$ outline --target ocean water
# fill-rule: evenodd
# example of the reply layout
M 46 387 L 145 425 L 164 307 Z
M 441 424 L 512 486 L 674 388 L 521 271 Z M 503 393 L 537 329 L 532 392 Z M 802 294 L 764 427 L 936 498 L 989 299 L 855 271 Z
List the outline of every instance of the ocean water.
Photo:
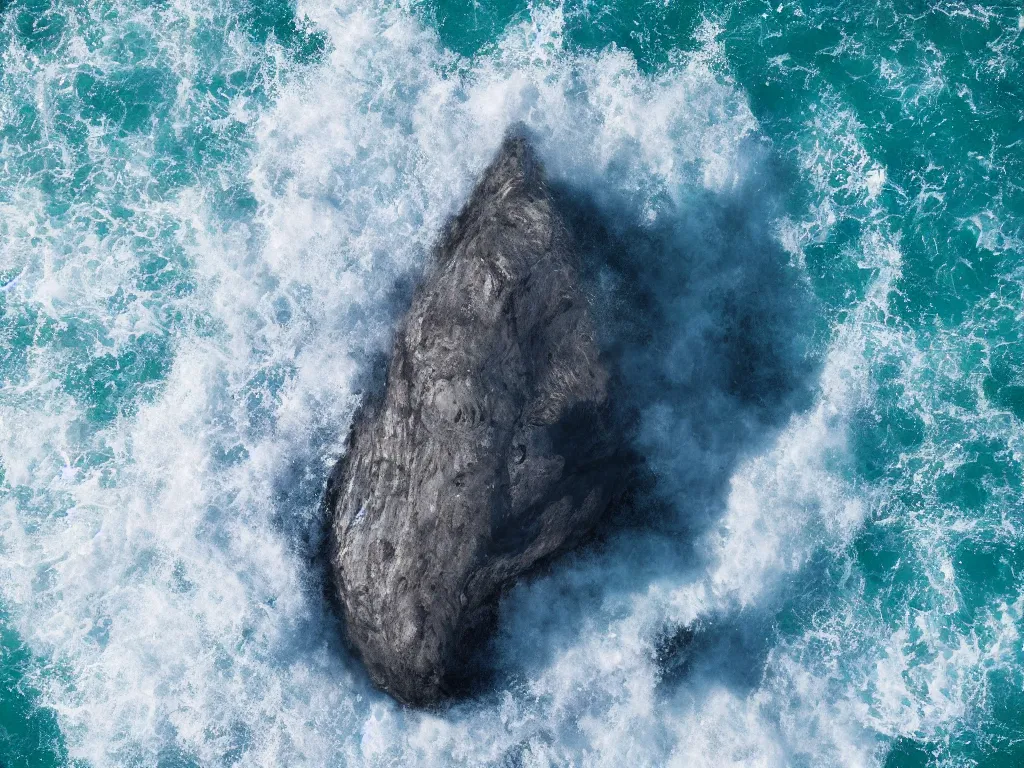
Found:
M 351 2 L 347 0 L 5 0 L 0 6 L 0 765 L 14 766 L 716 766 L 1024 766 L 1024 48 L 1024 7 L 1018 2 L 638 0 Z M 513 590 L 502 603 L 490 688 L 435 713 L 405 710 L 374 689 L 341 645 L 312 564 L 320 528 L 318 501 L 374 357 L 386 349 L 403 292 L 512 122 L 526 123 L 554 184 L 579 206 L 597 282 L 633 275 L 647 301 L 608 310 L 643 413 L 634 439 L 657 475 L 647 522 L 622 528 Z

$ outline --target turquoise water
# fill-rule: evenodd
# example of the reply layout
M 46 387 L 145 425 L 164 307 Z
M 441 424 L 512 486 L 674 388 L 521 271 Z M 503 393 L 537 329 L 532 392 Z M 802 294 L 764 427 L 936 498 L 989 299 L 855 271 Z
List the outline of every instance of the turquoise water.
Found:
M 18 0 L 0 5 L 0 756 L 3 766 L 571 766 L 1024 766 L 1024 177 L 1024 6 L 1011 4 L 849 2 L 372 3 L 219 0 Z M 435 233 L 464 197 L 509 123 L 529 124 L 553 180 L 609 207 L 636 233 L 686 228 L 689 247 L 650 256 L 687 298 L 666 311 L 674 337 L 651 351 L 652 378 L 696 395 L 652 402 L 640 437 L 685 533 L 625 531 L 512 593 L 502 606 L 495 689 L 438 714 L 405 711 L 372 689 L 339 644 L 308 565 L 322 484 L 359 397 L 361 371 L 388 340 L 396 286 L 420 269 Z M 693 353 L 779 323 L 774 287 L 751 278 L 766 258 L 803 308 L 796 338 L 809 396 L 761 426 L 697 417 L 691 403 L 733 403 L 710 389 Z M 708 638 L 688 665 L 668 659 L 665 638 L 689 626 Z M 737 200 L 752 218 L 708 214 L 709 201 Z M 754 362 L 746 398 L 766 397 Z M 734 310 L 714 298 L 741 285 Z M 721 487 L 700 490 L 709 466 Z M 735 237 L 737 220 L 757 235 Z

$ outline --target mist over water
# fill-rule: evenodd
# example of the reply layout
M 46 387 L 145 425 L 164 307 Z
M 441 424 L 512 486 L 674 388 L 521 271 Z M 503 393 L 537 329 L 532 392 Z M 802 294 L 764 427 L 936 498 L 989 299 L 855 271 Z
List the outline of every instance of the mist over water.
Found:
M 1018 9 L 947 4 L 908 13 L 886 6 L 757 6 L 486 4 L 467 11 L 443 4 L 305 2 L 297 6 L 199 2 L 12 4 L 1 12 L 0 51 L 0 754 L 5 765 L 160 766 L 569 766 L 751 766 L 1014 765 L 1021 745 L 1021 417 L 1021 218 L 1018 93 L 1023 55 Z M 467 699 L 431 713 L 406 710 L 375 690 L 342 646 L 314 567 L 321 492 L 355 408 L 443 222 L 458 209 L 511 123 L 525 123 L 579 238 L 622 409 L 648 471 L 630 506 L 599 540 L 516 587 L 502 602 L 487 684 Z

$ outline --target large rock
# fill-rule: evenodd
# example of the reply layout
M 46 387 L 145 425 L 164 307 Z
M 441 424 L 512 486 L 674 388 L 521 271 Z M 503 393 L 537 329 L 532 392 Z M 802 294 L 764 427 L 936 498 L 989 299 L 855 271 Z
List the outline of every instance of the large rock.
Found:
M 330 569 L 349 639 L 376 684 L 407 704 L 428 705 L 453 692 L 454 681 L 463 677 L 468 654 L 487 632 L 499 594 L 532 566 L 580 542 L 590 533 L 617 491 L 619 462 L 609 426 L 608 375 L 600 359 L 588 300 L 580 284 L 578 253 L 548 190 L 540 164 L 522 133 L 509 134 L 460 215 L 447 226 L 395 341 L 383 392 L 364 404 L 352 427 L 348 449 L 331 475 L 325 500 L 330 516 Z

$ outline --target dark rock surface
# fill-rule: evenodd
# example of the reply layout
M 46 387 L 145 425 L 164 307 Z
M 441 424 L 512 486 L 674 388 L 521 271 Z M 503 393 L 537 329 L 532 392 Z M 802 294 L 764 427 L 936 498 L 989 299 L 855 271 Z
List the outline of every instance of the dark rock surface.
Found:
M 533 566 L 581 542 L 592 531 L 618 491 L 622 471 L 608 407 L 609 376 L 600 359 L 591 309 L 580 282 L 580 264 L 574 243 L 545 183 L 543 171 L 524 134 L 510 132 L 459 216 L 446 228 L 396 338 L 383 391 L 364 404 L 353 424 L 348 449 L 332 473 L 327 490 L 329 566 L 349 641 L 376 684 L 407 704 L 429 705 L 451 694 L 464 671 L 469 652 L 487 634 L 499 594 Z

